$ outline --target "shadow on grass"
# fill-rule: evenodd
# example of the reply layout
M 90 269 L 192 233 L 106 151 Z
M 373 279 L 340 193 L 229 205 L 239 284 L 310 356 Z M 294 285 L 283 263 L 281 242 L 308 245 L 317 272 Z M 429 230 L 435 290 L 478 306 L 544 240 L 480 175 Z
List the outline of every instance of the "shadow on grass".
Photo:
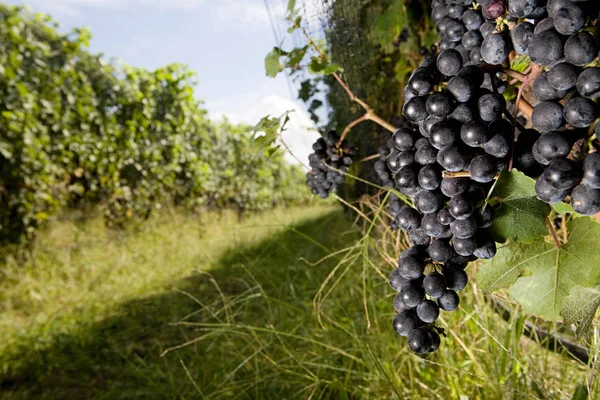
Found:
M 200 272 L 173 284 L 167 293 L 139 299 L 124 304 L 110 316 L 101 316 L 64 334 L 54 334 L 51 343 L 24 342 L 1 360 L 3 375 L 0 379 L 0 388 L 4 398 L 86 399 L 91 398 L 119 399 L 168 398 L 291 398 L 311 377 L 293 377 L 296 370 L 285 378 L 275 373 L 287 363 L 294 364 L 292 353 L 287 354 L 286 345 L 278 334 L 258 335 L 254 332 L 234 332 L 221 327 L 245 324 L 266 329 L 273 326 L 282 331 L 302 337 L 310 336 L 314 324 L 313 297 L 335 263 L 331 260 L 313 267 L 298 259 L 316 260 L 328 254 L 321 246 L 333 251 L 355 244 L 357 236 L 332 234 L 333 229 L 349 229 L 349 223 L 338 211 L 309 221 L 271 237 L 254 246 L 234 249 L 219 260 L 218 266 L 206 274 Z M 178 321 L 216 323 L 215 329 L 173 324 Z M 160 356 L 165 350 L 202 336 L 204 340 Z M 340 398 L 352 397 L 337 391 L 333 383 L 325 396 Z M 265 354 L 264 350 L 278 344 L 279 350 Z M 281 358 L 268 365 L 274 353 Z M 61 330 L 58 322 L 50 329 Z M 299 395 L 306 398 L 310 392 Z

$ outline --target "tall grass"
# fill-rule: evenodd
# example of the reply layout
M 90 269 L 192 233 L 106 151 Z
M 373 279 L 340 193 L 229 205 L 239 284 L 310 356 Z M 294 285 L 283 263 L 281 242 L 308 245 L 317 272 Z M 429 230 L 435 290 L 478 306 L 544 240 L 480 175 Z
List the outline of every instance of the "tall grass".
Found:
M 202 221 L 189 217 L 162 214 L 136 233 L 112 236 L 96 221 L 84 223 L 62 222 L 46 233 L 33 262 L 24 266 L 10 261 L 1 267 L 6 278 L 0 288 L 3 298 L 0 353 L 3 398 L 102 398 L 319 399 L 433 399 L 570 398 L 578 385 L 589 386 L 597 397 L 597 383 L 589 368 L 559 354 L 551 353 L 521 334 L 525 319 L 513 305 L 513 318 L 507 323 L 492 311 L 473 282 L 462 294 L 460 310 L 442 315 L 441 322 L 448 334 L 439 351 L 422 358 L 413 354 L 391 328 L 393 295 L 386 280 L 395 260 L 391 256 L 404 245 L 402 238 L 385 233 L 374 238 L 363 233 L 372 226 L 367 222 L 362 232 L 338 211 L 323 207 L 275 211 L 238 224 L 232 216 L 209 216 Z M 367 218 L 375 219 L 378 210 L 360 207 Z

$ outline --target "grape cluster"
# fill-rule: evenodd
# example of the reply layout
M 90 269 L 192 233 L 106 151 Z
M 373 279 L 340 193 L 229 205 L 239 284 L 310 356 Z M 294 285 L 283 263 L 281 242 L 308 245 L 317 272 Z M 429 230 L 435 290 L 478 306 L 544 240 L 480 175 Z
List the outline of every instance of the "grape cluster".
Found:
M 468 282 L 464 269 L 470 261 L 495 256 L 496 246 L 485 229 L 491 225 L 493 217 L 492 207 L 485 207 L 486 196 L 496 175 L 507 163 L 513 126 L 505 117 L 506 103 L 502 96 L 484 87 L 485 74 L 475 65 L 463 65 L 463 60 L 457 49 L 444 49 L 437 57 L 430 53 L 412 74 L 403 93 L 405 101 L 403 113 L 409 123 L 396 130 L 391 139 L 392 148 L 386 156 L 386 165 L 393 176 L 395 188 L 413 199 L 414 207 L 402 205 L 395 215 L 395 225 L 408 232 L 413 246 L 399 256 L 398 267 L 390 276 L 391 286 L 399 292 L 394 301 L 395 308 L 399 313 L 394 320 L 394 328 L 400 335 L 409 336 L 409 346 L 414 352 L 421 353 L 435 350 L 439 344 L 439 336 L 434 325 L 440 310 L 453 311 L 458 305 L 459 299 L 456 291 L 464 288 Z
M 353 159 L 357 154 L 357 149 L 343 141 L 339 147 L 336 146 L 340 138 L 334 130 L 326 133 L 315 142 L 312 146 L 314 152 L 309 155 L 309 165 L 311 169 L 306 175 L 307 183 L 313 194 L 318 195 L 322 198 L 327 198 L 330 192 L 336 192 L 338 186 L 344 182 L 345 174 L 354 161 Z

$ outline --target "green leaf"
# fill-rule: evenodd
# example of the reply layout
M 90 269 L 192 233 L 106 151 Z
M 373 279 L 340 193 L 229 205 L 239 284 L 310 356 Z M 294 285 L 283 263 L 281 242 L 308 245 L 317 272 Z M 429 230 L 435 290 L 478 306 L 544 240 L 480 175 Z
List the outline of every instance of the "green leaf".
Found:
M 528 68 L 531 63 L 531 61 L 528 55 L 523 54 L 516 57 L 511 61 L 510 66 L 512 70 L 522 73 Z
M 499 249 L 495 257 L 483 264 L 478 273 L 478 282 L 483 290 L 489 292 L 505 287 L 510 287 L 509 292 L 510 296 L 520 303 L 526 312 L 548 320 L 560 320 L 564 300 L 575 286 L 592 287 L 600 283 L 600 224 L 591 218 L 577 218 L 568 224 L 569 235 L 568 242 L 559 249 L 552 243 L 540 242 L 529 244 L 513 242 Z
M 286 125 L 290 120 L 289 115 L 293 110 L 289 110 L 278 117 L 265 116 L 250 130 L 252 134 L 250 142 L 250 150 L 256 154 L 263 154 L 265 153 L 270 156 L 274 153 L 271 149 L 279 136 L 285 129 Z
M 578 385 L 573 394 L 572 399 L 573 400 L 587 400 L 589 397 L 589 393 L 586 385 L 585 384 L 582 384 Z
M 590 288 L 581 286 L 577 286 L 572 289 L 569 295 L 564 300 L 562 308 L 560 313 L 564 319 L 564 324 L 575 324 L 577 336 L 589 342 L 591 334 L 593 319 L 598 307 L 600 306 L 600 285 Z
M 575 212 L 571 205 L 567 204 L 563 202 L 558 202 L 560 203 L 555 203 L 551 205 L 553 210 L 556 212 L 560 214 L 571 214 L 575 213 Z
M 313 57 L 310 62 L 308 68 L 309 73 L 314 74 L 323 74 L 327 75 L 335 73 L 342 70 L 338 64 L 329 63 L 328 61 L 324 61 L 319 57 Z
M 308 45 L 301 48 L 296 48 L 289 53 L 289 59 L 287 65 L 288 67 L 293 68 L 297 67 L 304 57 L 309 47 Z
M 535 192 L 535 181 L 515 169 L 511 171 L 504 170 L 498 179 L 488 201 L 494 208 L 494 222 L 489 229 L 495 241 L 503 243 L 510 239 L 526 243 L 530 243 L 539 238 L 547 235 L 546 218 L 550 212 L 550 206 L 538 199 Z
M 280 59 L 281 57 L 290 54 L 275 46 L 272 51 L 265 57 L 265 67 L 266 75 L 270 77 L 276 77 L 276 75 L 284 70 L 285 65 L 281 64 Z
M 287 7 L 287 11 L 290 13 L 293 13 L 296 4 L 296 0 L 289 0 L 288 3 Z

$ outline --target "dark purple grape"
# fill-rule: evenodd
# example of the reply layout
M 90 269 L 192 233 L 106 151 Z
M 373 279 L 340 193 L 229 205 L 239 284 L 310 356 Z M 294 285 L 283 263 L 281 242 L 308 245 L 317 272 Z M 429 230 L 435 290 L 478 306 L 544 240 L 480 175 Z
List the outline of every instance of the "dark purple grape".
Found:
M 451 290 L 446 290 L 442 296 L 438 299 L 438 303 L 441 309 L 445 311 L 453 311 L 458 307 L 459 303 L 459 296 L 455 291 Z
M 585 185 L 579 185 L 572 190 L 571 197 L 571 204 L 576 212 L 582 215 L 591 216 L 600 212 L 600 189 L 594 189 Z
M 412 331 L 416 329 L 417 325 L 417 318 L 414 312 L 409 310 L 406 310 L 401 312 L 396 315 L 393 321 L 393 328 L 399 335 L 404 336 L 408 336 Z

